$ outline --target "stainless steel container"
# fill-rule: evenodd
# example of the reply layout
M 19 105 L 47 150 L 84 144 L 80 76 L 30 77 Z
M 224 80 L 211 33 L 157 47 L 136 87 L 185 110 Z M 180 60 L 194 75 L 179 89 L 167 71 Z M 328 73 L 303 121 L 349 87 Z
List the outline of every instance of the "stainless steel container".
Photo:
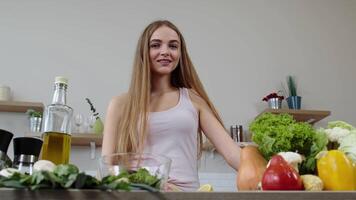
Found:
M 236 142 L 243 142 L 244 140 L 243 132 L 243 128 L 242 125 L 232 125 L 230 128 L 230 135 L 232 139 Z
M 40 117 L 30 117 L 30 132 L 40 132 L 41 130 L 41 126 L 42 118 Z
M 279 98 L 271 98 L 269 99 L 268 100 L 268 104 L 269 108 L 274 109 L 281 109 L 282 107 L 282 100 Z

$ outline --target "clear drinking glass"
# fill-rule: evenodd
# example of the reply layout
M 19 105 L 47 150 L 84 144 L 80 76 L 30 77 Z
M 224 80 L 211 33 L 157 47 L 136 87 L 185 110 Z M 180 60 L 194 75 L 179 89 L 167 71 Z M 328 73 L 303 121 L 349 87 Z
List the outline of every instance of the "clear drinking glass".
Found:
M 156 176 L 160 181 L 160 189 L 163 190 L 163 185 L 167 182 L 171 164 L 171 159 L 162 155 L 157 155 L 146 153 L 115 153 L 117 154 L 112 154 L 100 157 L 99 162 L 98 178 L 101 179 L 109 175 L 119 175 L 120 173 L 125 171 L 130 172 L 134 172 L 141 168 L 145 169 L 152 175 Z
M 80 133 L 82 132 L 81 128 L 84 121 L 84 119 L 83 115 L 78 113 L 78 114 L 75 115 L 74 120 L 75 128 L 76 126 L 75 132 Z
M 94 132 L 93 129 L 96 119 L 96 117 L 92 115 L 90 115 L 86 117 L 86 121 L 85 123 L 87 126 L 88 131 L 87 129 L 88 134 L 89 133 L 93 133 Z

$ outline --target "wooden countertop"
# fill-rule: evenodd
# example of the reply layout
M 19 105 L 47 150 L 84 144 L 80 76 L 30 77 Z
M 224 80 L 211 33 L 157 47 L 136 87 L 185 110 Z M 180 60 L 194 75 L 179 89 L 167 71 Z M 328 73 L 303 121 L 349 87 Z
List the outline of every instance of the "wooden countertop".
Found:
M 325 199 L 329 200 L 350 199 L 356 199 L 356 192 L 333 192 L 329 191 L 317 192 L 308 192 L 304 191 L 300 192 L 293 191 L 261 192 L 208 192 L 204 193 L 200 192 L 167 192 L 163 193 L 135 192 L 112 192 L 96 190 L 39 190 L 35 191 L 7 189 L 0 189 L 1 199 L 44 199 L 48 200 L 57 199 L 64 199 L 68 200 L 73 199 L 85 199 L 90 200 L 105 199 L 150 199 L 164 199 L 171 200 L 179 199 L 184 200 L 199 199 L 218 200 L 222 199 L 255 200 L 259 199 L 264 200 L 286 200 L 284 199 L 293 200 L 308 200 Z

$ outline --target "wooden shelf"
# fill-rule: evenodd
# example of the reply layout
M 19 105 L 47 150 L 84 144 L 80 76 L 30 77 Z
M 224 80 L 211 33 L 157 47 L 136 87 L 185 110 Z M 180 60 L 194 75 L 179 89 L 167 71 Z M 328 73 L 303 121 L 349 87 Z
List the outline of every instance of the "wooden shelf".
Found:
M 98 148 L 98 146 L 102 146 L 102 134 L 86 133 L 72 133 L 72 145 L 75 146 L 90 146 L 90 142 L 95 142 L 95 144 Z
M 44 103 L 36 102 L 29 102 L 11 101 L 0 101 L 0 112 L 19 112 L 23 113 L 27 111 L 28 109 L 32 109 L 36 111 L 43 112 L 44 105 L 42 104 Z
M 259 116 L 264 113 L 269 112 L 274 114 L 278 114 L 287 113 L 293 116 L 296 121 L 301 122 L 307 122 L 311 124 L 313 124 L 317 122 L 330 115 L 331 113 L 330 111 L 310 110 L 303 110 L 285 109 L 266 109 L 257 116 Z
M 101 134 L 87 133 L 72 133 L 71 142 L 72 146 L 90 146 L 90 142 L 95 142 L 95 146 L 98 147 L 102 146 L 102 136 Z M 25 136 L 28 137 L 34 137 L 41 138 L 42 133 L 25 133 Z

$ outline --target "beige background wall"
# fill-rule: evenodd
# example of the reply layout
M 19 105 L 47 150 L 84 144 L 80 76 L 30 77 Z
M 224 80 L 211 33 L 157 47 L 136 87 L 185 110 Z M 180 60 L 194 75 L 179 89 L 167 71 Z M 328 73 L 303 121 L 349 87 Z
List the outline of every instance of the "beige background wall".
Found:
M 140 33 L 149 22 L 158 19 L 169 19 L 179 27 L 185 36 L 190 54 L 202 81 L 228 127 L 233 124 L 242 124 L 246 128 L 250 121 L 268 105 L 260 100 L 265 95 L 273 91 L 281 89 L 281 84 L 289 74 L 297 76 L 298 92 L 303 98 L 303 109 L 332 110 L 332 115 L 316 126 L 324 126 L 327 121 L 337 119 L 344 120 L 356 125 L 355 89 L 356 79 L 356 0 L 244 0 L 183 0 L 179 1 L 167 0 L 140 1 L 136 0 L 119 1 L 113 0 L 39 1 L 0 0 L 0 84 L 6 84 L 12 88 L 14 100 L 22 101 L 39 101 L 47 104 L 51 101 L 53 79 L 57 74 L 69 77 L 68 103 L 78 112 L 89 116 L 89 107 L 83 98 L 90 97 L 102 117 L 105 117 L 106 107 L 111 97 L 126 91 L 129 83 L 135 46 Z M 0 113 L 0 127 L 14 132 L 17 136 L 21 136 L 27 129 L 27 120 L 25 114 Z M 93 168 L 95 161 L 88 162 L 89 154 L 87 148 L 73 150 L 72 160 L 84 168 Z M 221 160 L 207 156 L 203 163 L 202 170 L 213 171 L 223 171 L 227 169 Z

